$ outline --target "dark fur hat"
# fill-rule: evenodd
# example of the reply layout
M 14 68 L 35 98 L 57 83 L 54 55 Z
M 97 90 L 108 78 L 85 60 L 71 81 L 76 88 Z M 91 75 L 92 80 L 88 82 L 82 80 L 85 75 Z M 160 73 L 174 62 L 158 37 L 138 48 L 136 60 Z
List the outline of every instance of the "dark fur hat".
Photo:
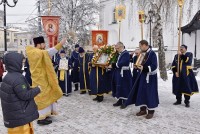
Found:
M 34 45 L 36 46 L 38 44 L 45 43 L 44 38 L 43 36 L 38 36 L 40 37 L 33 38 Z

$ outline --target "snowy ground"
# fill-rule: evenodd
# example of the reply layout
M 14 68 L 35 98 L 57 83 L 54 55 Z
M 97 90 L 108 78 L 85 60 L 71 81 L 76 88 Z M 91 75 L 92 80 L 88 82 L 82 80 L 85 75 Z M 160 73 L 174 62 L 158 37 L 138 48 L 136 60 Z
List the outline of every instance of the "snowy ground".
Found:
M 58 101 L 59 109 L 59 116 L 52 117 L 53 123 L 47 126 L 38 126 L 34 121 L 35 134 L 148 134 L 153 134 L 157 133 L 168 134 L 196 134 L 200 133 L 200 95 L 198 94 L 192 96 L 191 101 L 191 108 L 186 108 L 184 104 L 177 106 L 172 105 L 175 100 L 175 96 L 171 92 L 171 79 L 172 75 L 169 73 L 169 79 L 166 83 L 159 79 L 159 93 L 160 103 L 159 107 L 156 111 L 154 118 L 150 120 L 147 120 L 143 117 L 136 117 L 135 115 L 139 108 L 132 105 L 122 111 L 119 107 L 114 107 L 111 105 L 117 101 L 109 95 L 105 95 L 105 100 L 101 103 L 99 103 L 92 101 L 93 96 L 85 95 L 81 95 L 77 92 L 74 92 L 71 96 L 62 98 Z M 0 110 L 0 134 L 6 134 L 7 130 L 3 124 L 2 113 Z M 200 86 L 200 78 L 198 75 L 198 83 Z

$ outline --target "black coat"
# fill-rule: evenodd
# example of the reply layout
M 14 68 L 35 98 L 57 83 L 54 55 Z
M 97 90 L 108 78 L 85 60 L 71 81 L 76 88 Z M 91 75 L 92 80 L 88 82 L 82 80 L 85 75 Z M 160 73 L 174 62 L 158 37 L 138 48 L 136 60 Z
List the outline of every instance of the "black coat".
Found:
M 6 66 L 6 68 L 8 72 L 4 78 L 0 88 L 0 95 L 2 108 L 4 123 L 5 127 L 12 128 L 24 125 L 33 121 L 39 117 L 39 115 L 37 109 L 37 105 L 35 104 L 34 97 L 38 94 L 40 93 L 40 89 L 37 87 L 33 89 L 31 89 L 25 77 L 21 74 L 22 62 L 23 57 L 21 54 L 15 53 L 9 53 L 4 56 L 4 62 Z
M 29 64 L 28 59 L 26 59 L 24 68 L 25 72 L 25 77 L 27 80 L 30 86 L 32 86 L 32 81 L 31 77 L 30 68 Z

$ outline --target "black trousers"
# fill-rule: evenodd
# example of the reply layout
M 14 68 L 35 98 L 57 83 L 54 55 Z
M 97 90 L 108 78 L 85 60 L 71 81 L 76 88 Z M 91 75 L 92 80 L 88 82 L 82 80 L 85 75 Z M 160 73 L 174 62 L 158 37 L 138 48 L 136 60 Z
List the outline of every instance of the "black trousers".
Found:
M 180 92 L 178 92 L 176 96 L 177 101 L 180 102 L 182 101 L 182 93 Z M 190 103 L 189 99 L 190 101 L 190 96 L 184 95 L 185 100 L 184 101 L 185 104 Z

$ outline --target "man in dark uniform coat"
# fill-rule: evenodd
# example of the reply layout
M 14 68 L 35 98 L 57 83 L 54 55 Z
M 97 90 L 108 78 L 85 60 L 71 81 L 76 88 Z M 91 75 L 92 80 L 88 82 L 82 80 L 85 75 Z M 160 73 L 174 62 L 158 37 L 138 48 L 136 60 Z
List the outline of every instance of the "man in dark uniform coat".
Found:
M 113 78 L 113 82 L 114 80 L 112 88 L 113 92 L 113 97 L 117 98 L 119 100 L 112 106 L 121 106 L 123 103 L 128 97 L 128 95 L 131 89 L 132 84 L 132 80 L 131 71 L 129 66 L 130 62 L 130 57 L 129 53 L 125 48 L 122 42 L 118 42 L 115 46 L 116 51 L 120 54 L 119 55 L 118 58 L 117 63 L 113 63 L 112 66 L 112 67 L 114 71 Z
M 173 94 L 177 95 L 176 96 L 177 101 L 173 104 L 176 105 L 177 105 L 181 104 L 182 98 L 182 94 L 184 94 L 185 101 L 184 102 L 186 107 L 190 107 L 190 95 L 191 97 L 194 93 L 198 93 L 198 85 L 195 77 L 191 66 L 193 58 L 193 54 L 189 52 L 187 52 L 187 47 L 186 45 L 182 45 L 180 48 L 180 53 L 179 51 L 177 55 L 175 55 L 172 65 L 173 77 L 172 83 L 173 87 Z M 180 56 L 179 69 L 179 74 L 177 69 L 178 63 L 178 56 L 179 58 Z M 179 53 L 179 56 L 178 55 Z
M 59 85 L 61 88 L 64 96 L 66 96 L 66 97 L 70 95 L 72 91 L 71 75 L 70 72 L 71 64 L 71 60 L 66 56 L 66 52 L 63 50 L 61 50 L 60 53 L 59 57 L 57 57 L 56 62 L 57 66 L 58 64 L 58 69 L 57 73 L 58 77 Z M 63 60 L 68 63 L 68 67 L 64 70 L 64 79 L 61 79 L 62 75 L 61 77 L 60 62 L 62 60 Z
M 89 68 L 88 64 L 90 60 L 90 56 L 87 52 L 86 54 L 85 51 L 82 47 L 79 47 L 79 59 L 78 57 L 79 62 L 79 66 L 80 70 L 79 72 L 80 88 L 80 94 L 84 94 L 88 91 L 90 95 L 90 89 L 89 85 L 90 87 L 89 78 Z
M 159 103 L 158 92 L 157 72 L 157 57 L 154 51 L 152 50 L 151 49 L 146 40 L 143 40 L 139 42 L 139 44 L 141 51 L 141 52 L 140 56 L 145 58 L 141 58 L 141 64 L 136 66 L 140 71 L 137 78 L 137 79 L 134 84 L 130 93 L 128 99 L 125 103 L 123 108 L 131 104 L 135 104 L 136 106 L 140 106 L 140 111 L 135 115 L 137 116 L 141 116 L 146 115 L 146 119 L 150 119 L 153 117 L 155 110 L 156 106 L 157 108 Z
M 92 100 L 99 102 L 102 102 L 104 97 L 104 93 L 108 92 L 107 91 L 106 88 L 105 84 L 106 86 L 105 78 L 104 80 L 104 75 L 106 71 L 104 68 L 97 66 L 96 66 L 91 63 L 93 61 L 91 61 L 93 57 L 95 55 L 99 53 L 97 53 L 98 47 L 99 46 L 95 45 L 93 47 L 93 52 L 90 57 L 91 60 L 90 61 L 90 69 L 91 67 L 90 76 L 90 85 L 91 95 L 95 95 L 97 97 Z
M 71 56 L 72 68 L 72 80 L 75 86 L 75 90 L 73 91 L 77 91 L 78 90 L 79 78 L 79 60 L 78 59 L 79 55 L 79 51 L 78 53 L 79 49 L 79 45 L 77 43 L 75 46 L 75 50 L 73 51 Z

